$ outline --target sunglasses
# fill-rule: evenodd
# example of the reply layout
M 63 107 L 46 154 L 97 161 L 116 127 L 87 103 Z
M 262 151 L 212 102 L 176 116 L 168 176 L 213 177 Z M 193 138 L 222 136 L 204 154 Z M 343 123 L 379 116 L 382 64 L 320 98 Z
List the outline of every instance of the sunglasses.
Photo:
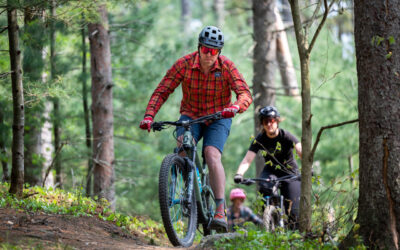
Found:
M 213 54 L 213 56 L 218 54 L 220 50 L 218 49 L 210 48 L 203 46 L 202 45 L 200 49 L 203 54 L 211 53 L 212 56 Z
M 278 120 L 274 118 L 267 118 L 269 119 L 264 119 L 263 122 L 264 124 L 273 123 L 274 123 Z

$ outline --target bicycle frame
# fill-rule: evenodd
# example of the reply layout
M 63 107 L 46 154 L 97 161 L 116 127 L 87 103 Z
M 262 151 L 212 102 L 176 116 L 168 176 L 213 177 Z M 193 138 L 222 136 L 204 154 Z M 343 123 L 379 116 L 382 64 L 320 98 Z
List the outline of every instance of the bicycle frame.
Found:
M 190 122 L 183 122 L 183 126 L 185 130 L 183 136 L 182 145 L 180 146 L 186 154 L 185 160 L 188 166 L 190 166 L 189 175 L 189 182 L 188 195 L 189 193 L 188 201 L 192 200 L 191 199 L 192 191 L 194 186 L 195 191 L 196 201 L 198 203 L 199 213 L 198 215 L 202 222 L 207 222 L 209 219 L 208 212 L 201 196 L 203 189 L 211 194 L 213 200 L 214 199 L 214 195 L 210 187 L 204 183 L 204 176 L 208 173 L 208 169 L 206 164 L 201 164 L 199 158 L 197 154 L 197 147 L 193 140 L 193 136 L 190 129 L 189 123 Z M 196 172 L 196 178 L 194 178 L 194 172 Z M 178 148 L 178 152 L 180 151 Z
M 221 112 L 217 112 L 217 113 L 199 118 L 199 119 L 189 121 L 171 122 L 155 122 L 152 126 L 154 131 L 157 130 L 159 131 L 163 129 L 165 125 L 169 125 L 180 126 L 184 128 L 183 139 L 181 145 L 177 149 L 176 153 L 185 152 L 186 156 L 182 158 L 184 158 L 187 166 L 191 166 L 188 170 L 188 179 L 189 183 L 188 190 L 188 195 L 187 200 L 189 205 L 193 194 L 193 187 L 196 200 L 198 204 L 198 217 L 200 218 L 200 222 L 209 222 L 213 215 L 213 210 L 207 211 L 207 208 L 203 201 L 202 197 L 202 193 L 207 192 L 211 197 L 214 201 L 215 197 L 214 194 L 210 186 L 205 183 L 206 176 L 208 173 L 208 168 L 205 163 L 201 164 L 199 158 L 197 154 L 197 147 L 193 140 L 193 136 L 191 130 L 190 125 L 197 123 L 203 122 L 207 120 L 214 120 L 221 119 Z M 207 215 L 210 213 L 210 216 Z

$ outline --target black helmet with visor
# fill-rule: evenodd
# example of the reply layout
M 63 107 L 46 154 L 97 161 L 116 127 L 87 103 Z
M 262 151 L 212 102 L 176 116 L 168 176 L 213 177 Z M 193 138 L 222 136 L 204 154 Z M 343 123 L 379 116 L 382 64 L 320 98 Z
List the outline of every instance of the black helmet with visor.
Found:
M 280 118 L 280 114 L 276 108 L 277 107 L 271 106 L 268 106 L 261 108 L 258 115 L 260 120 L 260 123 L 262 123 L 264 118 Z

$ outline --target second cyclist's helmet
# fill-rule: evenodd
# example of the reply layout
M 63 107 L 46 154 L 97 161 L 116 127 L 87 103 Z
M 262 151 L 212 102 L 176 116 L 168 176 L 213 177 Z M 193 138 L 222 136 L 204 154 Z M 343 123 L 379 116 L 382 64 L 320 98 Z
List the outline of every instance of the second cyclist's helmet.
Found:
M 276 108 L 277 107 L 271 106 L 267 106 L 262 108 L 261 108 L 259 112 L 259 116 L 260 122 L 262 122 L 264 118 L 276 118 L 280 117 L 280 114 Z
M 208 47 L 219 49 L 221 49 L 224 45 L 224 35 L 220 29 L 214 26 L 207 26 L 200 32 L 199 37 L 199 43 Z

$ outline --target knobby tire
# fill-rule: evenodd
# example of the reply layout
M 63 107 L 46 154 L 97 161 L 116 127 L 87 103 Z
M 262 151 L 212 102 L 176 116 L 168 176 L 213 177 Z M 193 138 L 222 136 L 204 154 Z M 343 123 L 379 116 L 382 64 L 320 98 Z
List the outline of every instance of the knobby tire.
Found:
M 269 205 L 264 209 L 263 218 L 263 223 L 265 228 L 267 232 L 274 232 L 277 227 L 279 227 L 279 225 L 280 215 L 278 210 L 275 206 Z
M 187 197 L 187 189 L 188 183 L 186 171 L 188 169 L 183 158 L 176 154 L 170 154 L 163 159 L 159 175 L 159 198 L 161 214 L 165 230 L 170 241 L 175 246 L 180 246 L 187 247 L 191 246 L 195 237 L 197 221 L 197 212 L 195 195 L 193 192 L 191 206 L 184 205 L 184 197 Z M 175 182 L 173 181 L 175 177 Z

